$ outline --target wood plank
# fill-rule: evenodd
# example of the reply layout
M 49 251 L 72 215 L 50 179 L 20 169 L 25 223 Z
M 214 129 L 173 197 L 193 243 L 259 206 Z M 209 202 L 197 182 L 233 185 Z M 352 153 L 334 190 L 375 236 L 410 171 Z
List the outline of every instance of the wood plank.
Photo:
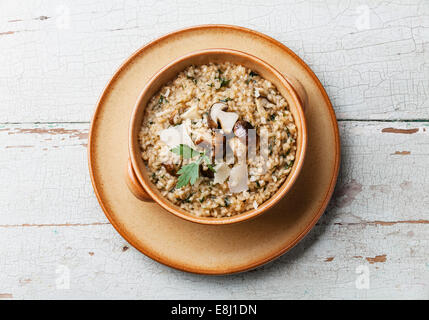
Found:
M 348 122 L 340 122 L 340 131 L 342 147 L 342 166 L 334 198 L 327 211 L 331 223 L 344 224 L 378 224 L 415 223 L 428 224 L 429 218 L 429 200 L 427 196 L 429 192 L 429 169 L 427 165 L 427 159 L 429 152 L 429 122 L 409 123 L 387 122 Z M 0 125 L 0 181 L 9 182 L 0 186 L 0 226 L 39 225 L 49 225 L 106 223 L 107 221 L 100 209 L 93 192 L 88 172 L 86 147 L 88 130 L 88 124 L 51 124 L 27 125 Z
M 107 220 L 102 212 L 94 195 L 88 171 L 86 145 L 87 147 L 88 124 L 79 124 L 61 125 L 52 124 L 48 125 L 22 125 L 0 126 L 0 148 L 2 156 L 0 158 L 0 207 L 2 212 L 0 220 L 0 225 L 47 224 L 81 224 L 106 223 Z
M 1 228 L 0 237 L 0 298 L 42 298 L 71 299 L 104 298 L 137 299 L 192 299 L 196 297 L 203 299 L 282 299 L 292 298 L 305 299 L 405 298 L 428 299 L 429 267 L 427 256 L 429 241 L 427 225 L 392 225 L 388 226 L 370 225 L 317 225 L 300 244 L 276 261 L 254 271 L 232 276 L 211 277 L 188 274 L 160 265 L 141 254 L 127 244 L 110 225 L 26 228 Z M 356 282 L 362 271 L 366 269 L 369 274 L 369 289 L 356 287 Z M 60 281 L 69 273 L 69 288 L 66 281 Z
M 122 2 L 99 0 L 91 3 L 67 0 L 61 3 L 51 0 L 42 2 L 30 2 L 25 7 L 15 5 L 14 1 L 3 1 L 0 5 L 0 50 L 2 58 L 0 65 L 0 122 L 68 122 L 89 121 L 99 95 L 112 74 L 129 55 L 145 43 L 161 35 L 186 26 L 210 23 L 225 23 L 245 26 L 268 34 L 284 43 L 301 56 L 314 70 L 325 86 L 340 119 L 429 119 L 429 67 L 427 63 L 429 49 L 429 2 L 385 3 L 381 6 L 370 1 L 365 4 L 352 4 L 338 0 L 321 3 L 315 0 L 303 2 L 259 1 L 222 2 L 164 1 L 156 5 L 132 1 Z

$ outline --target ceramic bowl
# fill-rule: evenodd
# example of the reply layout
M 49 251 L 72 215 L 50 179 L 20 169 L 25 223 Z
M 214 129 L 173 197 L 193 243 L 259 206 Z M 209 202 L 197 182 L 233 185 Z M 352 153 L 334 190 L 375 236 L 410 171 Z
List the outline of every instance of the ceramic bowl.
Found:
M 196 223 L 214 225 L 222 225 L 240 222 L 251 219 L 265 212 L 280 201 L 292 187 L 302 169 L 307 146 L 307 130 L 304 112 L 304 108 L 307 101 L 307 97 L 304 87 L 291 75 L 282 75 L 273 67 L 259 58 L 241 51 L 226 49 L 207 49 L 191 53 L 174 60 L 156 73 L 148 82 L 141 93 L 136 103 L 130 120 L 129 131 L 129 158 L 125 178 L 130 191 L 139 199 L 143 201 L 154 201 L 170 213 L 186 220 Z M 203 65 L 211 62 L 218 63 L 227 61 L 244 66 L 253 70 L 274 84 L 278 90 L 288 102 L 290 110 L 294 118 L 297 129 L 297 150 L 294 164 L 287 178 L 277 191 L 271 198 L 258 206 L 260 207 L 229 217 L 216 218 L 210 217 L 198 217 L 188 212 L 164 198 L 155 186 L 150 181 L 146 167 L 142 159 L 138 137 L 144 115 L 145 108 L 152 96 L 159 91 L 161 87 L 190 65 Z

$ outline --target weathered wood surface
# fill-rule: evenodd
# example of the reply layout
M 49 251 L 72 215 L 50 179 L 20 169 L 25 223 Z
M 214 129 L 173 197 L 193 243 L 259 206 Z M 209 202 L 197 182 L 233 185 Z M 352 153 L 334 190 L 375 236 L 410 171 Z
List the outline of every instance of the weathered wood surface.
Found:
M 349 298 L 429 298 L 429 3 L 425 1 L 356 2 L 340 1 L 254 1 L 191 1 L 62 1 L 32 1 L 20 6 L 16 1 L 0 1 L 0 256 L 0 299 L 17 298 Z M 336 191 L 326 213 L 307 237 L 291 251 L 274 262 L 251 272 L 232 276 L 211 277 L 188 274 L 160 265 L 133 249 L 117 234 L 102 212 L 94 195 L 88 173 L 86 148 L 90 117 L 103 87 L 122 61 L 147 41 L 178 28 L 203 23 L 225 23 L 246 26 L 268 34 L 281 41 L 296 52 L 311 66 L 327 89 L 339 119 L 342 148 L 342 167 Z M 355 284 L 361 271 L 369 271 L 369 289 Z M 60 281 L 68 272 L 70 283 L 65 285 Z
M 210 23 L 234 24 L 252 28 L 268 34 L 284 43 L 301 56 L 314 70 L 325 86 L 335 106 L 338 119 L 427 119 L 429 111 L 429 39 L 429 2 L 396 0 L 387 2 L 375 1 L 359 2 L 335 0 L 287 1 L 280 0 L 224 1 L 92 1 L 89 5 L 88 1 L 32 1 L 22 6 L 10 0 L 0 3 L 0 121 L 7 122 L 51 121 L 88 121 L 99 94 L 117 67 L 133 52 L 147 42 L 161 35 L 186 26 Z
M 429 213 L 428 209 L 429 171 L 427 160 L 429 149 L 429 122 L 414 123 L 345 121 L 340 123 L 343 165 L 335 196 L 328 210 L 312 232 L 298 246 L 275 262 L 252 272 L 228 277 L 209 277 L 186 274 L 160 265 L 140 254 L 123 240 L 110 225 L 99 207 L 91 188 L 86 161 L 87 124 L 3 125 L 0 129 L 1 166 L 0 179 L 3 183 L 0 189 L 0 238 L 0 294 L 10 294 L 15 298 L 95 298 L 178 298 L 198 296 L 204 298 L 393 298 L 428 298 L 429 268 L 428 254 L 429 244 Z M 361 265 L 368 266 L 370 274 L 370 289 L 357 289 L 355 283 L 357 277 L 356 268 Z M 70 290 L 57 289 L 57 269 L 64 266 L 70 269 Z

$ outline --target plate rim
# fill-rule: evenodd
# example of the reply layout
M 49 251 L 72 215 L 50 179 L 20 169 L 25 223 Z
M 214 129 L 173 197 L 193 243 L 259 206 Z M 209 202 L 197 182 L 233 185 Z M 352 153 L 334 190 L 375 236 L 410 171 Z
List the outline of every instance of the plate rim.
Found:
M 288 251 L 304 238 L 315 225 L 325 211 L 333 194 L 339 173 L 341 153 L 339 131 L 337 119 L 331 102 L 322 84 L 316 75 L 306 63 L 301 58 L 285 45 L 277 40 L 263 33 L 244 27 L 234 25 L 222 24 L 203 24 L 182 28 L 165 34 L 147 43 L 138 49 L 124 61 L 114 73 L 109 80 L 102 91 L 97 101 L 95 109 L 92 116 L 88 139 L 87 153 L 88 167 L 94 192 L 103 212 L 111 224 L 120 235 L 130 244 L 140 252 L 152 259 L 162 264 L 178 270 L 192 273 L 208 275 L 219 275 L 234 274 L 248 271 L 263 265 L 279 257 Z M 104 101 L 111 86 L 117 79 L 122 71 L 129 66 L 136 57 L 144 51 L 169 38 L 186 32 L 213 28 L 222 29 L 229 29 L 247 33 L 257 36 L 266 40 L 272 44 L 285 51 L 304 68 L 315 82 L 323 97 L 327 105 L 333 126 L 335 142 L 335 161 L 333 173 L 325 197 L 313 218 L 303 230 L 297 235 L 295 239 L 279 250 L 277 250 L 266 257 L 258 260 L 243 267 L 236 267 L 220 271 L 191 267 L 173 262 L 143 248 L 136 243 L 132 236 L 128 235 L 127 231 L 114 221 L 102 200 L 96 184 L 96 180 L 92 163 L 94 149 L 92 145 L 95 128 L 96 119 L 99 113 L 100 107 Z

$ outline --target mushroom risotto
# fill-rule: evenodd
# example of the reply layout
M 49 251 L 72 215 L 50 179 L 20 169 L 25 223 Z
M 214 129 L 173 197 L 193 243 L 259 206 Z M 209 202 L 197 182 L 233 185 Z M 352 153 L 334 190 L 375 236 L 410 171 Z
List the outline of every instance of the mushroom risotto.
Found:
M 151 182 L 155 185 L 165 198 L 196 216 L 218 217 L 231 216 L 256 208 L 271 197 L 286 179 L 291 170 L 295 159 L 297 132 L 293 117 L 286 101 L 273 84 L 246 67 L 226 62 L 189 67 L 177 75 L 175 79 L 164 85 L 158 93 L 152 97 L 146 108 L 139 137 L 142 158 L 147 168 Z

